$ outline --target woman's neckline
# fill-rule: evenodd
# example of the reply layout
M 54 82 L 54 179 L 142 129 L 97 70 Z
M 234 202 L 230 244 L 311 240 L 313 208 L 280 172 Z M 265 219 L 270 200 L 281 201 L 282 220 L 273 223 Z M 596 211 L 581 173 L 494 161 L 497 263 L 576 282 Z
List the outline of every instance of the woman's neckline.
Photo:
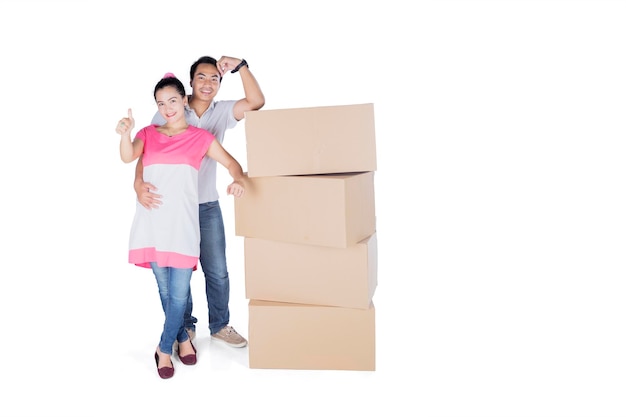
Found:
M 188 129 L 189 125 L 187 125 L 183 127 L 173 128 L 168 128 L 163 126 L 157 127 L 157 131 L 161 132 L 160 133 L 169 137 L 171 137 L 175 136 L 184 132 Z

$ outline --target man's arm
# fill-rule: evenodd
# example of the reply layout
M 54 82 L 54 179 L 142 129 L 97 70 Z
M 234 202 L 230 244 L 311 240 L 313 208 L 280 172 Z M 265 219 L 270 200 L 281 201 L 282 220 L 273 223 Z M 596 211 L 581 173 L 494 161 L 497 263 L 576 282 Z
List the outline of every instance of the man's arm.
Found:
M 138 201 L 147 209 L 158 208 L 162 203 L 160 199 L 162 196 L 153 192 L 158 190 L 155 186 L 150 183 L 143 181 L 143 169 L 142 158 L 140 156 L 136 165 L 134 185 L 135 192 L 136 192 Z
M 264 106 L 265 102 L 264 95 L 256 79 L 246 64 L 238 70 L 242 81 L 245 97 L 237 101 L 233 109 L 235 118 L 239 121 L 243 119 L 246 111 L 258 110 Z M 242 61 L 241 59 L 229 57 L 223 57 L 217 62 L 218 70 L 222 76 L 226 73 L 236 68 Z

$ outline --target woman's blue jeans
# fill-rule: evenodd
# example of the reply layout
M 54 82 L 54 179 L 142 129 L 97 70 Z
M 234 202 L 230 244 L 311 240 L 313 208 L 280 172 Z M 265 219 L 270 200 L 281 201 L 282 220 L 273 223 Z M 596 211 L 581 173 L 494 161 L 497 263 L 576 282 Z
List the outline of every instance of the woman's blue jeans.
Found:
M 190 282 L 193 269 L 187 268 L 159 267 L 155 262 L 151 262 L 151 267 L 156 278 L 157 283 L 162 306 L 165 314 L 165 321 L 159 344 L 160 351 L 166 354 L 172 354 L 172 348 L 175 340 L 181 343 L 186 341 L 189 337 L 184 326 L 184 316 L 188 301 L 188 296 L 190 292 Z

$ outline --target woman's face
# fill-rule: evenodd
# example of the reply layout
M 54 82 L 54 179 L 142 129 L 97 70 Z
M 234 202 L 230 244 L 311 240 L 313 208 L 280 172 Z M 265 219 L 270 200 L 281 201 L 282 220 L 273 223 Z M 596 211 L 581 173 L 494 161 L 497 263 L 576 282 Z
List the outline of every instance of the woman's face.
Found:
M 159 113 L 163 116 L 167 123 L 175 122 L 185 117 L 184 109 L 186 98 L 180 95 L 175 87 L 171 86 L 168 86 L 161 89 L 156 92 L 156 101 Z

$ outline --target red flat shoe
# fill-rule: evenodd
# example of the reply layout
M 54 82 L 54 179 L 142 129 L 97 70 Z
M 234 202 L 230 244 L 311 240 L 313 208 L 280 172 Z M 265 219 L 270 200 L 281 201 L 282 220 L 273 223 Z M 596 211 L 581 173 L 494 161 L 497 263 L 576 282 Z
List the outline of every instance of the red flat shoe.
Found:
M 179 350 L 180 348 L 177 349 L 177 353 L 182 363 L 186 365 L 193 365 L 197 363 L 197 354 L 196 356 L 197 351 L 190 339 L 190 341 L 191 345 L 194 351 L 194 353 L 183 356 L 181 356 Z
M 155 360 L 159 376 L 163 379 L 167 379 L 172 377 L 174 374 L 174 368 L 172 363 L 172 367 L 164 367 L 160 368 L 158 367 L 159 361 L 159 356 L 157 351 L 155 351 Z

